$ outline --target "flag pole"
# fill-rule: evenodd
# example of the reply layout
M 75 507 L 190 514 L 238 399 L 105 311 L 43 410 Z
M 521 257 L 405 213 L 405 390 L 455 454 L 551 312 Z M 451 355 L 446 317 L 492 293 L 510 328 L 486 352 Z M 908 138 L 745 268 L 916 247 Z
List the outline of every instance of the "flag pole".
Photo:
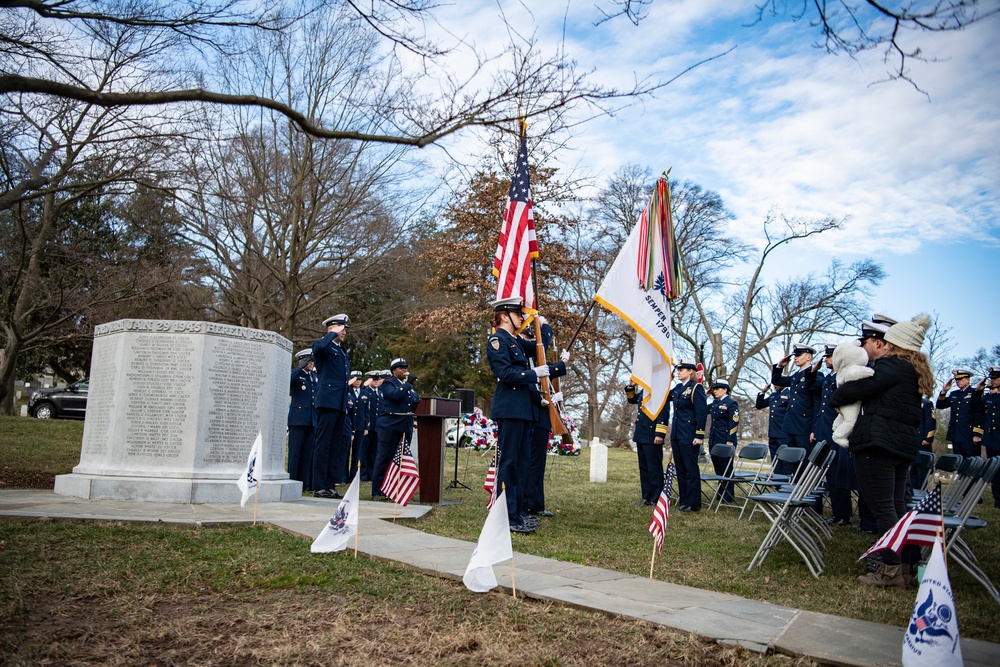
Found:
M 653 538 L 653 549 L 651 559 L 649 579 L 653 579 L 653 572 L 657 547 L 657 540 L 655 536 Z
M 254 527 L 256 525 L 257 511 L 257 505 L 260 486 L 260 479 L 256 480 L 254 499 L 253 522 Z
M 359 501 L 358 514 L 358 526 L 355 530 L 354 558 L 357 559 L 358 547 L 358 536 L 360 525 L 360 503 Z M 361 463 L 360 458 L 358 462 L 358 467 L 356 471 L 356 475 L 360 475 L 360 469 Z
M 589 304 L 587 309 L 584 314 L 583 318 L 577 328 L 570 340 L 564 349 L 569 350 L 573 345 L 581 332 L 583 327 L 590 315 L 596 303 L 597 302 L 592 299 Z
M 512 586 L 512 595 L 516 600 L 516 591 L 515 570 L 513 554 L 510 561 L 511 572 Z M 501 484 L 501 493 L 505 492 L 505 482 Z

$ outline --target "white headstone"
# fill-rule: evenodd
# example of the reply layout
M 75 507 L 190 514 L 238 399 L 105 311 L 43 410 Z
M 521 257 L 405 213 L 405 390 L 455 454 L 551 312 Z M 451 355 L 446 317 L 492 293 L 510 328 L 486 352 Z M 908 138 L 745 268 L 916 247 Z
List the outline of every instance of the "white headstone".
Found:
M 591 443 L 590 474 L 590 481 L 597 483 L 607 483 L 607 470 L 608 450 L 607 446 L 601 443 L 598 438 L 594 438 Z
M 25 404 L 20 406 L 20 416 L 23 417 L 27 417 L 28 415 L 28 406 Z
M 55 493 L 77 497 L 188 503 L 239 502 L 241 495 L 235 481 L 244 471 L 247 457 L 259 430 L 262 434 L 263 448 L 262 464 L 263 476 L 257 502 L 296 501 L 301 495 L 301 482 L 290 480 L 284 464 L 292 342 L 273 332 L 207 322 L 125 319 L 95 327 L 87 410 L 80 462 L 70 475 L 56 476 Z

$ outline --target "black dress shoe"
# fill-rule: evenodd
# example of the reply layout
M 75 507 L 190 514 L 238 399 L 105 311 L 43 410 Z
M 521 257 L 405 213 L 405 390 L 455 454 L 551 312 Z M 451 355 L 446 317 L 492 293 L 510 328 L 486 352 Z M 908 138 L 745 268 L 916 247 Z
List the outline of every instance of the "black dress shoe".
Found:
M 314 492 L 314 497 L 319 498 L 333 498 L 332 494 L 329 490 L 321 489 Z
M 681 508 L 680 509 L 681 512 L 697 512 L 701 509 L 698 507 L 691 507 L 685 506 Z
M 677 509 L 677 510 L 682 512 L 687 511 L 691 508 L 690 507 L 686 505 L 680 505 Z
M 510 526 L 510 532 L 514 533 L 523 534 L 529 535 L 534 533 L 535 529 L 525 524 L 515 524 Z
M 529 511 L 529 516 L 548 517 L 552 517 L 556 515 L 552 512 L 544 509 L 539 511 Z

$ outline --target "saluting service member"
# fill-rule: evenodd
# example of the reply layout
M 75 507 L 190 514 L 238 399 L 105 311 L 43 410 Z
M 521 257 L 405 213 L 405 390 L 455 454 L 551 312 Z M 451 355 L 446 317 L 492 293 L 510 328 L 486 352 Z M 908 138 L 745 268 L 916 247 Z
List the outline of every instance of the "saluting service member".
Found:
M 810 346 L 802 344 L 794 344 L 792 354 L 786 356 L 772 367 L 771 383 L 776 387 L 789 387 L 789 402 L 782 429 L 785 437 L 785 444 L 805 449 L 808 456 L 814 446 L 810 439 L 816 414 L 816 391 L 817 369 L 812 367 L 815 349 Z M 784 368 L 792 358 L 797 370 L 789 376 L 783 375 Z
M 341 498 L 335 484 L 347 482 L 348 457 L 350 442 L 344 438 L 344 423 L 347 406 L 347 384 L 350 371 L 350 363 L 342 344 L 346 336 L 350 318 L 345 314 L 339 314 L 324 320 L 323 325 L 328 329 L 324 337 L 314 342 L 312 350 L 319 381 L 316 402 L 318 420 L 315 435 L 313 466 L 313 485 L 317 498 Z
M 667 437 L 671 402 L 667 399 L 655 420 L 651 420 L 641 408 L 644 392 L 633 383 L 624 387 L 627 402 L 639 406 L 632 439 L 636 444 L 640 481 L 641 497 L 637 504 L 648 505 L 656 505 L 662 489 L 664 476 L 663 461 L 663 450 L 664 442 Z
M 680 363 L 677 367 L 677 374 L 680 382 L 672 388 L 667 400 L 672 403 L 673 417 L 671 428 L 671 447 L 676 468 L 679 491 L 679 511 L 684 512 L 698 511 L 701 506 L 701 481 L 698 460 L 699 451 L 704 440 L 704 431 L 708 414 L 706 394 L 703 385 L 696 380 L 696 366 L 692 363 Z
M 311 349 L 304 349 L 295 354 L 297 367 L 292 370 L 290 380 L 290 401 L 288 419 L 288 470 L 290 478 L 303 483 L 303 491 L 313 491 L 311 484 L 314 432 L 317 421 L 317 415 L 315 407 L 315 400 L 318 381 L 315 373 Z
M 713 397 L 713 401 L 709 406 L 709 412 L 711 416 L 711 428 L 709 436 L 709 451 L 716 475 L 732 475 L 732 459 L 725 459 L 711 454 L 711 448 L 716 444 L 726 444 L 738 447 L 739 413 L 739 405 L 730 395 L 730 386 L 728 381 L 724 379 L 718 379 L 709 387 Z M 719 490 L 724 502 L 731 503 L 734 499 L 734 484 L 730 482 L 721 482 Z
M 510 530 L 516 533 L 530 534 L 535 530 L 523 517 L 527 509 L 519 506 L 518 500 L 524 493 L 517 488 L 526 482 L 519 474 L 522 457 L 528 457 L 533 427 L 540 406 L 533 404 L 532 391 L 542 377 L 558 377 L 566 374 L 564 360 L 552 365 L 540 365 L 532 369 L 523 345 L 529 343 L 515 334 L 523 326 L 522 298 L 510 297 L 493 302 L 493 326 L 496 331 L 487 338 L 487 355 L 490 366 L 498 382 L 492 399 L 490 416 L 498 425 L 496 490 L 505 488 Z
M 770 389 L 772 385 L 766 384 L 756 397 L 755 406 L 757 410 L 769 408 L 768 421 L 768 447 L 771 461 L 774 466 L 778 448 L 786 444 L 783 431 L 784 418 L 787 411 L 789 392 L 787 387 L 774 391 L 769 395 L 765 397 L 766 392 Z M 780 474 L 790 474 L 779 466 L 774 471 Z
M 388 466 L 404 438 L 411 441 L 414 417 L 413 408 L 420 402 L 420 397 L 406 380 L 408 376 L 408 364 L 405 359 L 399 358 L 393 360 L 390 366 L 390 376 L 386 378 L 381 387 L 382 398 L 378 423 L 379 436 L 375 463 L 372 476 L 372 499 L 381 500 L 386 498 L 381 489 Z
M 971 371 L 966 369 L 954 369 L 953 378 L 946 382 L 937 398 L 936 409 L 950 409 L 950 414 L 947 438 L 952 444 L 953 452 L 964 457 L 981 456 L 981 438 L 983 431 L 974 421 L 972 411 L 972 400 L 973 390 L 970 385 Z M 948 391 L 954 382 L 957 388 L 949 394 Z
M 937 426 L 937 422 L 934 409 L 934 403 L 925 397 L 922 400 L 922 415 L 919 433 L 921 438 L 920 451 L 933 453 L 933 442 L 936 434 Z M 927 468 L 911 466 L 911 485 L 912 489 L 921 489 L 929 472 Z
M 978 425 L 982 427 L 982 444 L 985 448 L 987 458 L 992 458 L 1000 455 L 1000 366 L 991 366 L 988 370 L 988 378 L 979 383 L 974 393 L 973 403 Z M 1000 508 L 1000 490 L 998 484 L 1000 473 L 992 479 L 992 490 L 995 508 Z M 988 382 L 988 391 L 984 391 Z

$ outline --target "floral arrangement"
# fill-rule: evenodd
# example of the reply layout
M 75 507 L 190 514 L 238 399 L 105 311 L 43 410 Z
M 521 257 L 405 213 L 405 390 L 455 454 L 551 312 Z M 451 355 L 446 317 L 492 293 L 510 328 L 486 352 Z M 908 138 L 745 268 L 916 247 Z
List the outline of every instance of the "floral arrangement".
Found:
M 574 419 L 567 414 L 562 415 L 563 422 L 571 439 L 571 442 L 563 442 L 563 436 L 556 436 L 550 433 L 549 436 L 548 454 L 571 455 L 575 456 L 580 454 L 579 431 Z
M 497 423 L 485 417 L 481 409 L 477 407 L 472 412 L 467 414 L 463 421 L 464 431 L 459 438 L 477 451 L 484 451 L 496 446 L 497 439 Z

